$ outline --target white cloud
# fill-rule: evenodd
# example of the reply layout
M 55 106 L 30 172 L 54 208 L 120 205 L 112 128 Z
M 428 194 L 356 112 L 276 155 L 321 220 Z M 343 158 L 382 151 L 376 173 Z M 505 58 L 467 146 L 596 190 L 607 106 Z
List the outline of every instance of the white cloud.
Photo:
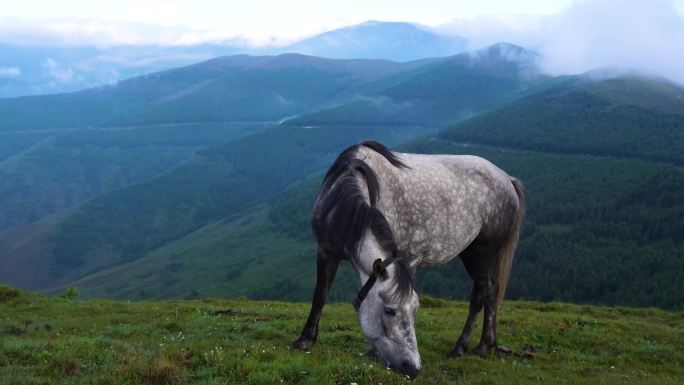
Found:
M 650 72 L 684 83 L 684 0 L 576 0 L 558 13 L 549 15 L 567 1 L 558 2 L 546 12 L 520 15 L 510 14 L 512 8 L 528 13 L 542 6 L 531 0 L 500 9 L 508 14 L 495 14 L 496 4 L 487 1 L 489 12 L 464 12 L 472 18 L 462 18 L 435 28 L 439 31 L 468 38 L 472 49 L 499 42 L 511 42 L 540 52 L 543 56 L 542 64 L 545 70 L 553 74 L 580 73 L 599 68 L 615 68 Z M 142 5 L 132 0 L 123 8 L 112 1 L 112 11 L 123 12 L 109 20 L 90 19 L 85 12 L 78 18 L 44 19 L 0 17 L 0 41 L 14 44 L 107 47 L 126 45 L 190 45 L 204 43 L 226 43 L 234 47 L 249 48 L 257 46 L 282 46 L 292 41 L 294 34 L 305 35 L 322 31 L 322 23 L 329 28 L 341 26 L 341 20 L 350 20 L 350 15 L 340 13 L 338 19 L 309 20 L 316 18 L 304 12 L 307 8 L 302 6 L 297 20 L 285 17 L 286 12 L 295 12 L 288 5 L 281 5 L 270 12 L 257 13 L 254 9 L 235 6 L 232 13 L 207 11 L 211 6 L 198 7 L 156 1 Z M 458 9 L 468 9 L 465 2 L 439 2 L 443 14 L 456 14 Z M 52 76 L 56 79 L 74 76 L 70 69 L 59 67 Z M 138 58 L 131 66 L 144 66 L 157 59 L 152 55 Z M 108 54 L 99 58 L 103 63 L 131 59 Z M 293 22 L 300 28 L 274 38 L 281 31 L 288 31 Z M 319 7 L 312 0 L 306 7 Z M 194 20 L 190 27 L 181 23 Z
M 546 71 L 553 74 L 576 74 L 599 68 L 612 68 L 620 70 L 645 72 L 665 77 L 684 84 L 684 18 L 678 9 L 681 4 L 665 0 L 587 0 L 576 2 L 559 14 L 544 17 L 524 15 L 455 20 L 439 29 L 467 37 L 475 48 L 501 41 L 511 42 L 539 51 L 543 56 L 541 64 Z
M 546 30 L 547 35 L 541 45 L 541 49 L 546 58 L 544 62 L 546 69 L 553 73 L 575 73 L 603 67 L 614 67 L 647 71 L 662 75 L 684 83 L 684 19 L 671 2 L 660 0 L 594 0 L 577 4 L 561 15 Z
M 0 18 L 0 42 L 15 44 L 30 45 L 79 46 L 94 46 L 102 48 L 125 45 L 187 45 L 203 43 L 214 43 L 229 42 L 234 45 L 246 45 L 248 41 L 240 36 L 232 35 L 228 31 L 195 29 L 181 25 L 158 25 L 142 23 L 69 18 L 63 19 L 34 19 Z
M 74 71 L 70 68 L 66 68 L 61 66 L 58 62 L 51 58 L 49 58 L 43 61 L 42 66 L 46 73 L 55 81 L 59 83 L 66 83 L 72 81 L 74 78 Z
M 0 67 L 0 78 L 15 78 L 21 76 L 21 69 L 18 67 Z

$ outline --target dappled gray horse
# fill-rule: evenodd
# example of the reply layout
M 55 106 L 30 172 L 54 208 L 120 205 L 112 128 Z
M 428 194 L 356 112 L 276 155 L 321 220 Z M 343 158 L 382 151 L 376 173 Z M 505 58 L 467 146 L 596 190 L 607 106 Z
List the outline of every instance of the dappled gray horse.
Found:
M 301 335 L 292 345 L 302 350 L 316 340 L 321 312 L 340 261 L 350 260 L 364 284 L 354 301 L 363 333 L 373 343 L 375 353 L 388 367 L 413 377 L 419 373 L 421 366 L 414 328 L 415 313 L 419 305 L 415 282 L 415 268 L 443 264 L 460 255 L 467 271 L 474 281 L 468 316 L 462 333 L 449 356 L 455 358 L 466 352 L 469 337 L 476 315 L 484 308 L 484 324 L 481 339 L 473 353 L 483 356 L 496 346 L 496 316 L 499 303 L 503 297 L 524 213 L 524 193 L 521 183 L 484 159 L 475 156 L 425 155 L 392 152 L 378 142 L 366 141 L 344 150 L 327 172 L 314 207 L 312 227 L 318 243 L 317 260 L 317 280 L 310 313 Z

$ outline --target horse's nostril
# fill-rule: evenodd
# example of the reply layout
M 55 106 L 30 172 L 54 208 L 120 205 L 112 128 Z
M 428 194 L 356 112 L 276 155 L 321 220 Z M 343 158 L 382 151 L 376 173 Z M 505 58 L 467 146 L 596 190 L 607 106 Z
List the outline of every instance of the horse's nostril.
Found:
M 404 361 L 402 364 L 402 372 L 412 378 L 416 378 L 420 371 L 420 368 L 418 368 L 408 361 Z

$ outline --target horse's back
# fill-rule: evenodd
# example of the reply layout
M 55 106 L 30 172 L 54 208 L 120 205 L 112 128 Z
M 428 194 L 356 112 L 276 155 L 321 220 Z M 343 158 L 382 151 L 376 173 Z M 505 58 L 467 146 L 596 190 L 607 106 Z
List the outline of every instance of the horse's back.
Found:
M 376 172 L 381 185 L 381 196 L 378 204 L 392 226 L 400 248 L 422 258 L 425 264 L 438 264 L 448 261 L 462 251 L 477 237 L 484 233 L 493 233 L 506 226 L 504 222 L 517 207 L 516 193 L 509 175 L 485 159 L 469 155 L 431 155 L 404 153 L 395 153 L 409 167 L 399 169 L 390 165 L 376 154 L 364 151 L 359 153 L 359 157 L 370 164 Z

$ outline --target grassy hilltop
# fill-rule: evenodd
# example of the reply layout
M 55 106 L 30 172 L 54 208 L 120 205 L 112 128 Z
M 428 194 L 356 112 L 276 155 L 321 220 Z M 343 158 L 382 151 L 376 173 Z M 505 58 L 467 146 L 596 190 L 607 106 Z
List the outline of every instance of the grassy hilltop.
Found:
M 420 376 L 413 381 L 385 369 L 383 365 L 364 357 L 369 346 L 361 334 L 352 307 L 348 304 L 335 304 L 325 309 L 318 343 L 307 353 L 289 350 L 289 343 L 299 332 L 308 310 L 308 304 L 243 300 L 146 301 L 130 302 L 103 300 L 80 301 L 67 295 L 51 298 L 25 292 L 5 286 L 0 288 L 0 384 L 233 384 L 300 384 L 513 384 L 546 383 L 569 384 L 581 383 L 602 384 L 684 384 L 684 313 L 650 309 L 573 305 L 562 303 L 504 302 L 499 324 L 499 341 L 516 352 L 511 356 L 492 355 L 487 360 L 468 356 L 458 360 L 449 360 L 444 356 L 452 347 L 466 317 L 467 305 L 462 302 L 451 302 L 424 297 L 416 320 L 417 332 L 424 368 Z

